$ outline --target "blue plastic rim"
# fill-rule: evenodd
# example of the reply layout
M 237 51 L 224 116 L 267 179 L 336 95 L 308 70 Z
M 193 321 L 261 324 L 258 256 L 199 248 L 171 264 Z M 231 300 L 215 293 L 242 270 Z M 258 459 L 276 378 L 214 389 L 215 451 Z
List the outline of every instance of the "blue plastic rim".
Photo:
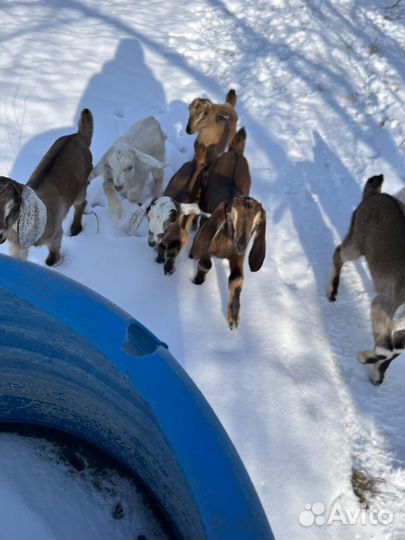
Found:
M 47 426 L 78 436 L 105 451 L 135 474 L 147 487 L 178 538 L 202 540 L 271 540 L 273 535 L 255 490 L 236 451 L 214 413 L 198 389 L 169 352 L 167 347 L 137 321 L 96 293 L 50 270 L 5 256 L 0 256 L 0 422 L 21 422 Z

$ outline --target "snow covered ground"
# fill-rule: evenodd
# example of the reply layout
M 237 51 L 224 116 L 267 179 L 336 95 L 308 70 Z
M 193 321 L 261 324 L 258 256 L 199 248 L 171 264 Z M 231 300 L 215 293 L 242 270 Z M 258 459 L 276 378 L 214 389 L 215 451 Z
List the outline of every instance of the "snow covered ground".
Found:
M 115 0 L 56 0 L 52 2 L 2 0 L 1 19 L 0 172 L 24 183 L 44 153 L 57 136 L 71 132 L 82 107 L 90 107 L 96 119 L 92 148 L 94 161 L 138 118 L 156 115 L 168 137 L 166 179 L 192 155 L 193 138 L 185 133 L 188 103 L 199 95 L 222 101 L 229 87 L 236 87 L 240 122 L 249 135 L 246 151 L 253 178 L 252 193 L 268 210 L 267 259 L 259 274 L 246 272 L 239 329 L 231 333 L 226 324 L 227 265 L 217 260 L 202 288 L 191 284 L 195 264 L 182 253 L 175 275 L 165 277 L 144 237 L 125 237 L 125 219 L 115 224 L 107 212 L 100 179 L 91 184 L 88 198 L 100 217 L 99 234 L 94 216 L 85 216 L 85 232 L 76 238 L 63 238 L 64 263 L 56 270 L 91 287 L 131 313 L 163 340 L 209 400 L 236 446 L 250 474 L 278 539 L 397 539 L 404 538 L 404 356 L 394 361 L 381 388 L 369 384 L 367 368 L 358 364 L 354 354 L 372 345 L 369 310 L 372 288 L 364 263 L 345 267 L 338 303 L 329 305 L 324 295 L 333 250 L 348 228 L 352 210 L 358 204 L 365 179 L 374 174 L 385 174 L 385 190 L 392 193 L 404 185 L 404 44 L 404 0 L 179 0 Z M 375 480 L 377 492 L 369 509 L 347 526 L 348 514 L 361 509 L 350 485 L 353 467 Z M 371 514 L 384 509 L 394 513 L 390 524 L 372 524 Z M 313 525 L 307 505 L 320 502 L 326 509 Z M 344 514 L 327 525 L 328 511 L 339 503 Z M 29 259 L 43 265 L 46 249 L 32 249 Z
M 166 536 L 151 511 L 145 504 L 142 494 L 128 477 L 118 474 L 116 470 L 91 461 L 91 454 L 83 448 L 77 449 L 73 446 L 61 446 L 45 439 L 19 435 L 15 433 L 0 433 L 0 467 L 1 513 L 0 538 L 6 540 L 15 539 L 34 540 L 40 538 L 44 540 L 59 540 L 76 538 L 85 539 L 134 539 L 141 535 L 147 538 L 158 538 L 164 540 Z

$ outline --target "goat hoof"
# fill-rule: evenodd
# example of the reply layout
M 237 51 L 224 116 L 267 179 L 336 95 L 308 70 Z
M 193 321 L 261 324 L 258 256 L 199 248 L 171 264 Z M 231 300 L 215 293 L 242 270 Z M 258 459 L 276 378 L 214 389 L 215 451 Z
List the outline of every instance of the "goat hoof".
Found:
M 83 229 L 82 225 L 78 225 L 80 226 L 72 226 L 70 230 L 70 236 L 73 236 L 71 237 L 78 235 Z
M 192 282 L 197 285 L 200 285 L 204 283 L 204 276 L 200 276 L 198 275 L 193 278 Z
M 164 257 L 162 257 L 158 255 L 155 260 L 157 263 L 162 264 L 164 263 Z
M 63 258 L 61 255 L 57 256 L 53 255 L 55 254 L 50 254 L 45 261 L 47 266 L 53 267 L 58 266 L 63 262 Z
M 369 379 L 371 383 L 375 386 L 378 386 L 382 384 L 383 380 L 383 378 L 379 379 L 376 379 L 372 377 L 374 376 L 370 376 Z
M 230 329 L 231 330 L 236 329 L 238 327 L 239 323 L 239 318 L 228 317 L 228 322 Z
M 167 275 L 172 275 L 174 273 L 175 269 L 176 268 L 170 268 L 168 269 L 164 269 L 164 274 Z

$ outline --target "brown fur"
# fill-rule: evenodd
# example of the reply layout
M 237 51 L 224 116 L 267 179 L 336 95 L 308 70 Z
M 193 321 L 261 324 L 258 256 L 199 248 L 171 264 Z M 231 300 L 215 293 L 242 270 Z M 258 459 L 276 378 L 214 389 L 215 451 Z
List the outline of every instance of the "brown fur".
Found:
M 262 266 L 265 256 L 266 213 L 260 204 L 252 198 L 245 196 L 239 196 L 220 204 L 196 234 L 191 251 L 191 256 L 199 261 L 198 270 L 193 283 L 200 284 L 204 282 L 206 274 L 211 269 L 211 256 L 229 259 L 230 269 L 229 284 L 230 298 L 228 306 L 228 322 L 231 329 L 238 326 L 240 315 L 240 296 L 243 284 L 243 264 L 246 251 L 251 238 L 256 235 L 249 257 L 249 264 L 251 271 L 258 271 Z
M 207 149 L 207 163 L 210 164 L 229 146 L 235 135 L 238 117 L 234 107 L 236 104 L 237 99 L 235 91 L 232 89 L 228 92 L 225 104 L 215 104 L 207 99 L 197 98 L 193 100 L 189 106 L 189 117 L 186 129 L 188 134 L 199 133 L 195 143 L 202 143 Z
M 219 204 L 229 200 L 236 196 L 249 195 L 251 183 L 251 179 L 248 162 L 243 154 L 246 140 L 246 131 L 242 127 L 237 133 L 232 141 L 229 150 L 223 154 L 212 164 L 207 173 L 202 192 L 200 204 L 202 210 L 212 213 Z
M 201 188 L 201 175 L 206 163 L 206 147 L 200 143 L 198 143 L 195 153 L 195 157 L 192 161 L 184 163 L 180 168 L 173 176 L 170 180 L 163 194 L 164 196 L 168 196 L 180 203 L 192 203 L 197 201 L 198 197 L 198 193 Z
M 46 228 L 43 235 L 34 245 L 47 245 L 49 252 L 46 263 L 51 266 L 60 263 L 62 259 L 60 249 L 63 231 L 62 223 L 70 207 L 74 204 L 75 212 L 70 232 L 72 236 L 79 234 L 82 229 L 81 222 L 86 203 L 87 178 L 92 169 L 92 156 L 89 148 L 93 130 L 93 119 L 91 113 L 88 109 L 83 109 L 79 120 L 77 133 L 59 138 L 50 148 L 34 171 L 27 183 L 46 206 L 47 212 Z M 7 238 L 10 242 L 10 253 L 25 258 L 28 250 L 21 250 L 16 234 L 10 226 L 8 230 Z M 22 190 L 24 186 L 11 180 L 17 188 Z
M 371 315 L 374 337 L 374 350 L 359 353 L 358 357 L 361 362 L 375 364 L 371 379 L 374 384 L 380 384 L 383 380 L 385 371 L 392 360 L 405 349 L 405 318 L 400 313 L 401 306 L 405 311 L 405 219 L 403 207 L 399 201 L 387 194 L 380 193 L 381 185 L 383 180 L 382 176 L 370 178 L 365 187 L 362 201 L 353 214 L 349 231 L 342 243 L 335 249 L 328 288 L 328 297 L 330 301 L 336 301 L 342 267 L 346 261 L 354 261 L 365 256 L 376 294 L 371 304 Z

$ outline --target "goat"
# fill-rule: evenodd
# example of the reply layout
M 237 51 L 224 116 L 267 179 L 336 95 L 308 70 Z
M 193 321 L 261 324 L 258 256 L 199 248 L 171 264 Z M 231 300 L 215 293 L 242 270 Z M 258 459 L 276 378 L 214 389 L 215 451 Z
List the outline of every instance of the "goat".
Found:
M 93 128 L 93 116 L 87 108 L 81 112 L 77 133 L 58 138 L 42 159 L 25 186 L 9 178 L 0 177 L 0 243 L 9 240 L 10 255 L 23 259 L 27 259 L 29 246 L 47 245 L 49 253 L 45 263 L 49 266 L 55 266 L 61 263 L 63 259 L 60 251 L 63 232 L 62 223 L 72 204 L 75 210 L 70 232 L 73 237 L 82 231 L 82 218 L 86 203 L 87 179 L 92 168 L 92 156 L 89 148 L 91 143 Z
M 360 351 L 357 356 L 360 363 L 375 364 L 371 376 L 371 382 L 376 385 L 381 384 L 389 364 L 405 349 L 405 217 L 403 205 L 395 198 L 385 193 L 381 193 L 381 187 L 384 179 L 382 174 L 369 179 L 364 188 L 362 201 L 353 213 L 349 231 L 342 243 L 335 250 L 329 279 L 327 296 L 330 301 L 336 301 L 342 266 L 348 261 L 354 261 L 365 255 L 376 294 L 371 303 L 371 316 L 374 339 L 374 351 Z
M 103 187 L 112 216 L 116 219 L 120 219 L 122 214 L 122 208 L 116 192 L 122 192 L 130 202 L 138 203 L 142 196 L 150 171 L 154 181 L 152 196 L 157 197 L 161 193 L 163 178 L 163 173 L 165 154 L 165 144 L 166 136 L 163 132 L 157 120 L 153 117 L 147 117 L 136 122 L 123 136 L 116 140 L 106 153 L 101 158 L 90 174 L 89 181 L 102 174 L 104 178 Z
M 157 253 L 156 261 L 159 263 L 164 263 L 164 274 L 171 275 L 175 270 L 175 259 L 183 246 L 188 241 L 188 230 L 184 225 L 184 221 L 189 216 L 208 215 L 200 210 L 197 204 L 191 203 L 180 203 L 167 196 L 161 196 L 151 201 L 147 201 L 135 212 L 130 221 L 128 229 L 128 234 L 135 234 L 143 218 L 147 217 L 149 224 L 148 240 L 149 246 L 156 249 Z
M 265 254 L 266 213 L 260 203 L 248 196 L 237 196 L 228 201 L 222 202 L 197 232 L 191 250 L 190 256 L 198 261 L 198 270 L 193 282 L 201 285 L 205 280 L 206 275 L 212 266 L 211 257 L 225 258 L 229 260 L 230 267 L 229 286 L 230 295 L 227 318 L 230 329 L 238 326 L 240 319 L 240 296 L 243 285 L 243 265 L 246 250 L 252 236 L 256 234 L 254 242 L 249 255 L 249 267 L 252 272 L 258 271 L 264 262 Z
M 209 99 L 197 98 L 192 101 L 189 106 L 189 117 L 186 129 L 187 134 L 199 133 L 195 143 L 202 143 L 207 149 L 207 164 L 211 164 L 229 145 L 235 136 L 238 117 L 234 108 L 237 100 L 235 90 L 231 89 L 227 95 L 225 104 L 214 104 Z

